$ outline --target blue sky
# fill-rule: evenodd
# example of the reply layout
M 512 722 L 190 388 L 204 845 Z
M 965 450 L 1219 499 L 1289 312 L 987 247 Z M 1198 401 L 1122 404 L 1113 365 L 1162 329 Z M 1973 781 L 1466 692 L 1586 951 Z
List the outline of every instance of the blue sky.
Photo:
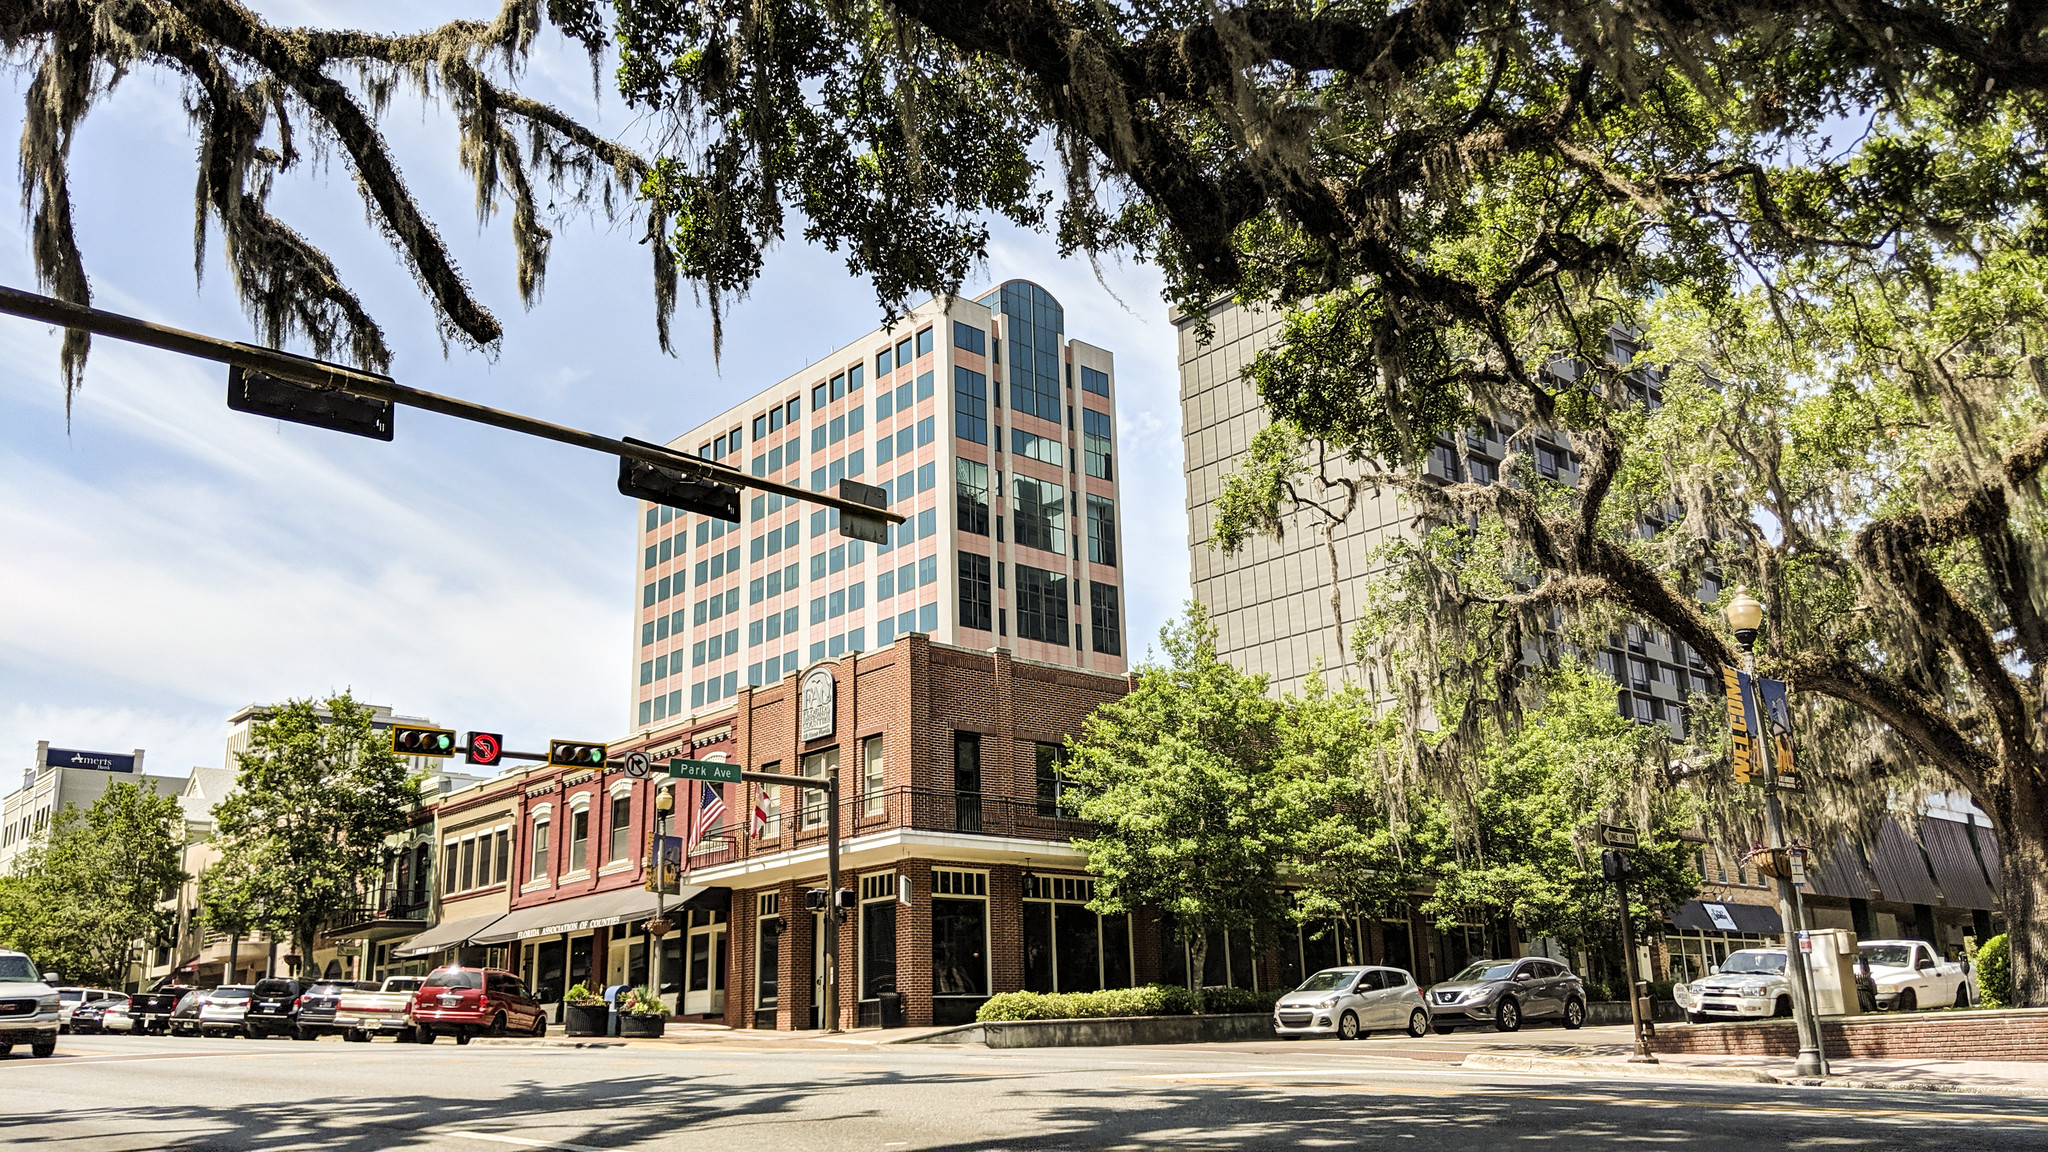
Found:
M 145 749 L 153 772 L 220 764 L 226 717 L 242 704 L 341 690 L 455 727 L 503 731 L 514 748 L 557 736 L 612 737 L 625 731 L 636 583 L 634 503 L 616 494 L 613 459 L 404 409 L 390 445 L 228 412 L 221 367 L 99 339 L 67 430 L 54 331 L 0 316 L 0 753 L 25 768 L 38 741 L 97 750 Z M 647 259 L 633 225 L 578 218 L 559 221 L 544 295 L 530 312 L 519 305 L 507 228 L 477 224 L 449 118 L 400 92 L 382 123 L 402 170 L 507 336 L 495 358 L 443 346 L 407 271 L 370 226 L 344 161 L 309 162 L 278 188 L 272 210 L 324 247 L 387 330 L 400 381 L 608 434 L 664 440 L 875 326 L 881 317 L 868 284 L 849 277 L 839 256 L 792 241 L 776 252 L 752 298 L 728 310 L 723 363 L 711 357 L 708 314 L 684 292 L 671 359 L 655 347 Z M 252 339 L 216 243 L 194 284 L 192 230 L 195 147 L 175 77 L 142 68 L 87 120 L 73 148 L 78 231 L 99 306 L 227 338 Z M 1188 593 L 1174 334 L 1153 268 L 1064 262 L 1045 237 L 1002 230 L 968 290 L 1017 275 L 1040 282 L 1066 305 L 1069 334 L 1117 354 L 1129 606 L 1128 635 L 1140 652 Z M 586 60 L 552 31 L 543 37 L 523 88 L 632 143 L 642 127 L 608 90 L 594 100 Z M 325 5 L 357 26 L 395 31 L 494 12 L 479 3 Z M 20 214 L 0 216 L 0 284 L 35 286 Z M 337 23 L 318 4 L 256 3 L 276 23 Z M 24 74 L 11 74 L 0 131 L 17 140 Z

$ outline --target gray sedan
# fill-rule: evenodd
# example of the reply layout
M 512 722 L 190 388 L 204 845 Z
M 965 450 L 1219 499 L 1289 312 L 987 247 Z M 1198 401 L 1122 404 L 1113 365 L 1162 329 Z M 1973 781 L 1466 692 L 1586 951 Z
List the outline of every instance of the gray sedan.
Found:
M 1450 980 L 1431 986 L 1428 1003 L 1436 1031 L 1449 1034 L 1460 1023 L 1491 1023 L 1498 1031 L 1515 1032 L 1525 1019 L 1557 1018 L 1568 1030 L 1582 1027 L 1586 1016 L 1586 994 L 1580 979 L 1558 961 L 1537 957 L 1514 960 L 1475 960 Z
M 1280 1036 L 1335 1035 L 1343 1039 L 1358 1039 L 1376 1030 L 1404 1029 L 1412 1036 L 1423 1036 L 1429 1027 L 1430 1013 L 1411 974 L 1401 969 L 1374 967 L 1342 967 L 1321 970 L 1278 999 L 1274 1012 L 1275 1031 Z

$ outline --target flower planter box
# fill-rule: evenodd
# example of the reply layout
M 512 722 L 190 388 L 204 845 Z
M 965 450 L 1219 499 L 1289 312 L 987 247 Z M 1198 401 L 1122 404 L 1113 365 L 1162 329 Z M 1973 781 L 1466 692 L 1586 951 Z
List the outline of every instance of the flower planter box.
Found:
M 629 1038 L 660 1038 L 664 1034 L 666 1019 L 660 1016 L 637 1016 L 627 1015 L 620 1018 L 621 1036 Z
M 606 1035 L 609 1015 L 608 1005 L 584 1006 L 564 1004 L 564 1022 L 566 1034 L 571 1037 L 586 1037 Z

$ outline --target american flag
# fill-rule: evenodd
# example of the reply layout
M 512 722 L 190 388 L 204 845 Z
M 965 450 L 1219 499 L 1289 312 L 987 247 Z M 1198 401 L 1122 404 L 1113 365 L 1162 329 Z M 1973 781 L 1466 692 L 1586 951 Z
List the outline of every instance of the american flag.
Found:
M 751 836 L 758 839 L 766 834 L 768 825 L 768 794 L 766 785 L 757 785 L 756 793 L 751 817 L 750 832 Z
M 726 810 L 721 790 L 707 781 L 700 781 L 700 794 L 696 817 L 692 824 L 687 850 L 693 852 Z

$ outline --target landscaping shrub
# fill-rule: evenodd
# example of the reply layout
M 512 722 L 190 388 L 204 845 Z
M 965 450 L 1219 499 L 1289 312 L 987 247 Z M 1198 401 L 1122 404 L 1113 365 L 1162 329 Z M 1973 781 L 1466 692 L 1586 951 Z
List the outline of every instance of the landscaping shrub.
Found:
M 1982 1006 L 1989 1008 L 2011 1007 L 2013 1001 L 2011 968 L 2008 937 L 2004 933 L 1985 940 L 1976 953 L 1976 973 L 1980 987 Z
M 976 1016 L 978 1022 L 1142 1016 L 1185 1015 L 1194 1013 L 1194 994 L 1182 987 L 1152 984 L 1139 987 L 1080 993 L 1053 993 L 1015 992 L 996 995 L 983 1003 Z M 1242 1013 L 1270 1011 L 1280 991 L 1257 992 L 1232 988 L 1211 988 L 1204 991 L 1208 1013 Z

